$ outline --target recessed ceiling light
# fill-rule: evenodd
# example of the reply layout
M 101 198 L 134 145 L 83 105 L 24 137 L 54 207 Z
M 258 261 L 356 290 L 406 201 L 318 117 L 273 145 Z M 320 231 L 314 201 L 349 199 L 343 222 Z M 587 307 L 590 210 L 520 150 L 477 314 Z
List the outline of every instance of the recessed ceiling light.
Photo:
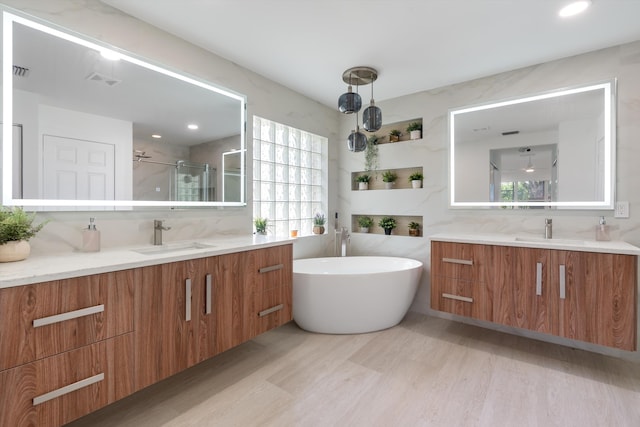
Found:
M 576 15 L 586 10 L 590 5 L 592 1 L 585 0 L 580 1 L 576 1 L 569 4 L 561 9 L 557 14 L 561 17 L 568 17 Z
M 118 53 L 112 50 L 108 49 L 103 49 L 99 51 L 102 57 L 108 60 L 114 61 L 118 61 L 121 59 L 121 55 Z
M 193 130 L 197 130 L 199 128 L 197 124 L 192 124 L 194 123 L 187 125 L 188 129 Z
M 163 138 L 162 137 L 162 136 L 158 134 L 152 134 L 151 137 L 157 139 Z

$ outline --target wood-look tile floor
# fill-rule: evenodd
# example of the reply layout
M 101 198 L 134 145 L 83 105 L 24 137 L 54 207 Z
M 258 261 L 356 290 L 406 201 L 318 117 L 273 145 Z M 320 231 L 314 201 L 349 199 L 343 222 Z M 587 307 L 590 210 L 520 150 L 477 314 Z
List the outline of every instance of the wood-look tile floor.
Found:
M 584 351 L 542 342 L 414 313 L 410 313 L 400 325 L 384 331 L 359 335 L 326 335 L 303 332 L 292 322 L 73 423 L 72 427 L 247 426 L 550 426 L 640 427 L 640 364 Z

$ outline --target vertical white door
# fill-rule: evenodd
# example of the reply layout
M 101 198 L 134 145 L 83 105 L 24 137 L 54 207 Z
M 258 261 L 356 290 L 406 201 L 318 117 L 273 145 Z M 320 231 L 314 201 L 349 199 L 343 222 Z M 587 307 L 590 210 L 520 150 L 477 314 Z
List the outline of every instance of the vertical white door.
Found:
M 115 200 L 115 177 L 114 168 L 115 146 L 111 144 L 47 135 L 43 135 L 43 157 L 44 199 L 90 200 Z

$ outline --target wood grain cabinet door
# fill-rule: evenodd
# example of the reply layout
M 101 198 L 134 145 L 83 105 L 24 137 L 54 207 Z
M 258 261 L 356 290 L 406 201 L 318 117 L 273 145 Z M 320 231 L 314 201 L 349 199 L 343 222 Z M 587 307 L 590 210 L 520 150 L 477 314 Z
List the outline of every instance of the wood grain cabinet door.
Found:
M 562 251 L 555 251 L 550 252 L 552 257 L 551 283 L 557 286 L 555 291 L 558 302 L 559 323 L 559 334 L 564 337 L 631 351 L 636 351 L 637 299 L 637 261 L 635 256 L 586 252 Z
M 526 248 L 502 246 L 493 247 L 492 265 L 491 298 L 493 306 L 493 322 L 506 325 L 546 333 L 558 334 L 557 317 L 557 305 L 555 297 L 548 275 L 550 268 L 549 250 L 543 249 Z
M 258 335 L 292 320 L 292 245 L 283 245 L 270 248 L 254 250 L 247 253 L 247 275 L 245 281 L 245 290 L 250 299 L 249 310 L 245 312 L 245 316 L 250 325 L 250 339 Z
M 245 286 L 245 278 L 248 267 L 247 262 L 248 257 L 243 253 L 233 253 L 219 256 L 217 262 L 218 279 L 215 284 L 215 301 L 214 306 L 216 321 L 216 332 L 215 337 L 216 353 L 221 353 L 242 343 L 250 338 L 250 325 L 249 318 L 250 304 L 248 292 Z
M 133 389 L 133 364 L 130 356 L 133 350 L 133 334 L 129 333 L 0 372 L 0 389 L 4 393 L 0 403 L 0 426 L 11 426 L 58 427 L 107 405 L 132 393 Z
M 133 331 L 133 314 L 134 270 L 126 270 L 116 272 L 106 273 L 4 289 L 0 290 L 0 311 L 2 318 L 0 325 L 0 370 L 5 369 L 73 349 L 128 332 Z

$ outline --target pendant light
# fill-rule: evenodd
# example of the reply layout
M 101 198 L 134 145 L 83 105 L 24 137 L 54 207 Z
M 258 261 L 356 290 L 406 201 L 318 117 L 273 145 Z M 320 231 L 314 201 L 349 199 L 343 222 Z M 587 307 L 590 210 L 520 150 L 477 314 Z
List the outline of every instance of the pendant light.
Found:
M 371 78 L 371 97 L 370 106 L 365 109 L 363 113 L 363 127 L 366 131 L 371 132 L 377 131 L 381 128 L 382 124 L 382 115 L 381 111 L 379 107 L 375 106 L 374 102 L 373 91 L 373 83 L 376 79 L 372 73 Z
M 351 114 L 360 111 L 362 105 L 362 101 L 360 95 L 352 91 L 352 82 L 351 84 L 352 77 L 349 73 L 348 80 L 348 91 L 340 96 L 338 104 L 339 111 L 346 114 Z M 343 78 L 344 81 L 344 75 Z
M 347 140 L 347 147 L 349 151 L 356 152 L 361 152 L 365 150 L 367 145 L 367 137 L 362 133 L 360 131 L 358 123 L 358 115 L 356 112 L 356 125 L 355 130 L 352 130 Z

